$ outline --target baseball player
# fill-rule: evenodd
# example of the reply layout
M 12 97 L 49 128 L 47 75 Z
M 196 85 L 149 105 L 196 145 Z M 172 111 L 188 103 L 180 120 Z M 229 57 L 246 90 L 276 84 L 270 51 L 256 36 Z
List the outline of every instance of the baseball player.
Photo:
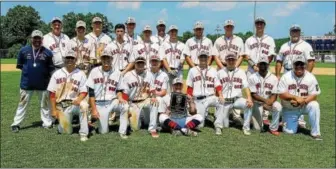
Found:
M 259 59 L 258 64 L 259 71 L 250 76 L 248 80 L 249 86 L 254 103 L 252 114 L 253 125 L 255 129 L 263 131 L 263 111 L 266 110 L 270 111 L 272 114 L 272 121 L 270 125 L 270 133 L 276 136 L 281 135 L 278 131 L 280 114 L 282 107 L 280 103 L 276 101 L 277 97 L 277 90 L 278 80 L 275 75 L 268 71 L 269 61 L 267 56 L 264 56 Z
M 159 97 L 157 97 L 153 94 L 150 94 L 149 89 L 149 75 L 147 71 L 145 71 L 145 65 L 146 61 L 145 58 L 139 57 L 135 59 L 135 69 L 126 73 L 123 79 L 122 89 L 129 103 L 130 108 L 129 111 L 131 115 L 130 119 L 130 125 L 133 130 L 138 130 L 142 126 L 141 123 L 147 124 L 149 125 L 148 130 L 153 138 L 158 138 L 159 136 L 157 132 L 157 121 L 158 111 Z
M 112 62 L 114 69 L 118 69 L 121 73 L 123 75 L 124 75 L 134 67 L 134 60 L 133 51 L 131 46 L 133 46 L 131 44 L 124 40 L 125 26 L 122 24 L 117 24 L 115 27 L 115 32 L 117 36 L 115 40 L 106 47 L 105 52 L 107 52 L 111 54 L 113 58 L 113 62 Z
M 248 62 L 248 66 L 247 77 L 256 72 L 258 72 L 257 62 L 262 55 L 266 55 L 269 57 L 269 61 L 271 62 L 276 54 L 275 51 L 275 43 L 273 38 L 263 33 L 266 25 L 266 23 L 264 19 L 260 17 L 258 17 L 255 21 L 256 34 L 248 38 L 245 43 L 245 52 L 246 56 L 245 58 Z
M 282 76 L 279 83 L 278 88 L 279 95 L 283 109 L 284 132 L 291 134 L 297 133 L 298 123 L 298 119 L 301 114 L 308 114 L 311 128 L 311 136 L 316 140 L 322 140 L 320 130 L 320 109 L 319 104 L 317 101 L 317 97 L 321 92 L 319 85 L 314 75 L 309 72 L 310 71 L 305 70 L 307 65 L 306 60 L 304 56 L 297 56 L 293 62 L 293 69 Z
M 277 76 L 279 80 L 280 78 L 280 73 L 283 65 L 284 69 L 284 73 L 288 72 L 288 71 L 292 70 L 293 66 L 293 60 L 297 57 L 303 55 L 308 63 L 307 64 L 307 71 L 312 72 L 315 62 L 315 58 L 313 54 L 313 50 L 310 44 L 306 42 L 300 38 L 301 34 L 301 29 L 299 25 L 292 25 L 290 29 L 290 41 L 282 45 L 276 60 L 277 60 L 275 71 Z M 306 127 L 306 123 L 302 114 L 299 119 L 299 123 L 300 127 L 304 128 Z
M 223 131 L 221 131 L 223 127 L 229 127 L 229 118 L 228 120 L 229 112 L 233 109 L 240 109 L 244 112 L 244 116 L 243 133 L 246 135 L 251 135 L 250 130 L 250 126 L 249 126 L 252 114 L 252 108 L 253 104 L 250 92 L 248 85 L 247 78 L 245 73 L 242 69 L 236 68 L 237 56 L 235 53 L 228 53 L 226 56 L 225 61 L 228 65 L 222 69 L 218 71 L 218 77 L 221 84 L 222 88 L 221 92 L 224 98 L 224 104 L 223 111 L 216 113 L 216 119 L 215 123 L 216 135 L 221 135 Z M 242 90 L 245 92 L 247 99 L 243 98 Z
M 138 43 L 142 41 L 141 37 L 139 35 L 135 34 L 134 29 L 135 31 L 136 25 L 136 23 L 135 18 L 131 17 L 128 17 L 126 23 L 125 23 L 127 31 L 124 35 L 124 41 L 125 41 L 131 45 L 131 50 L 133 50 L 133 49 L 137 44 L 138 46 Z
M 83 70 L 87 75 L 89 70 L 90 56 L 92 54 L 90 54 L 93 50 L 94 46 L 95 45 L 90 42 L 89 43 L 89 39 L 85 37 L 86 28 L 86 24 L 84 21 L 80 20 L 76 22 L 76 30 L 75 28 L 76 33 L 76 37 L 72 38 L 69 42 L 69 46 L 68 44 L 69 50 L 74 50 L 76 55 L 77 61 L 77 67 L 81 70 Z
M 194 28 L 194 34 L 195 36 L 187 40 L 185 46 L 186 44 L 186 49 L 189 50 L 190 56 L 186 56 L 186 61 L 190 68 L 197 66 L 199 63 L 198 56 L 201 51 L 208 51 L 206 52 L 211 53 L 210 51 L 212 50 L 213 44 L 211 40 L 210 39 L 203 35 L 204 30 L 204 26 L 202 22 L 199 21 L 195 23 Z M 210 56 L 209 59 L 211 59 Z
M 174 119 L 171 115 L 172 113 L 170 109 L 171 103 L 171 96 L 169 95 L 165 95 L 161 100 L 158 111 L 159 111 L 160 115 L 159 116 L 159 120 L 160 124 L 166 128 L 167 128 L 171 129 L 173 134 L 176 135 L 184 134 L 185 135 L 197 136 L 199 134 L 192 129 L 196 129 L 199 124 L 203 123 L 204 120 L 201 114 L 197 114 L 197 111 L 196 106 L 192 98 L 188 98 L 187 105 L 188 103 L 187 113 L 188 111 L 188 116 L 182 120 L 185 123 L 180 124 L 180 119 Z M 183 85 L 183 79 L 177 78 L 176 77 L 173 81 L 173 90 L 171 91 L 178 93 L 182 93 Z
M 151 37 L 152 33 L 151 27 L 148 25 L 146 25 L 143 29 L 143 41 L 138 44 L 135 48 L 135 50 L 133 54 L 134 56 L 134 58 L 140 57 L 144 57 L 146 60 L 146 70 L 148 65 L 149 67 L 150 65 L 150 56 L 157 55 L 158 57 L 159 50 L 159 46 L 158 44 L 151 41 Z
M 228 53 L 233 52 L 237 54 L 240 57 L 244 55 L 244 45 L 243 40 L 239 37 L 233 34 L 234 26 L 235 28 L 234 21 L 232 20 L 226 20 L 224 24 L 224 26 L 225 34 L 217 39 L 216 38 L 212 52 L 213 57 L 214 55 L 214 60 L 215 60 L 219 70 L 226 66 L 225 60 L 225 57 Z M 237 67 L 239 66 L 238 64 Z
M 59 120 L 58 131 L 59 133 L 63 133 L 72 134 L 72 119 L 74 114 L 79 114 L 80 122 L 80 128 L 79 132 L 81 141 L 87 141 L 88 131 L 88 118 L 87 120 L 88 112 L 88 103 L 84 99 L 87 94 L 86 80 L 86 76 L 84 72 L 76 68 L 76 63 L 77 59 L 74 51 L 68 51 L 65 56 L 64 61 L 65 67 L 56 71 L 52 76 L 47 89 L 50 93 L 50 100 L 52 112 L 52 115 L 54 118 Z
M 166 24 L 164 20 L 158 20 L 156 28 L 157 28 L 157 35 L 156 35 L 151 36 L 151 40 L 153 43 L 157 43 L 160 47 L 160 45 L 164 43 L 162 42 L 169 41 L 170 38 L 168 34 L 165 33 L 166 28 Z
M 163 61 L 163 65 L 166 70 L 166 71 L 169 76 L 168 94 L 169 92 L 170 94 L 172 82 L 174 78 L 178 77 L 183 79 L 183 64 L 185 59 L 185 55 L 190 55 L 186 49 L 186 48 L 185 44 L 179 41 L 178 40 L 177 36 L 178 32 L 178 30 L 177 26 L 173 25 L 171 25 L 168 32 L 170 37 L 169 41 L 165 42 L 161 45 L 159 50 L 159 54 Z
M 61 32 L 62 30 L 62 22 L 60 18 L 56 17 L 54 17 L 51 21 L 51 25 L 52 31 L 45 35 L 44 34 L 43 41 L 43 46 L 48 49 L 52 51 L 53 55 L 53 61 L 56 69 L 61 69 L 63 66 L 63 56 L 64 58 L 66 51 L 67 53 L 67 47 L 66 47 L 69 41 L 69 37 Z
M 112 69 L 112 55 L 107 52 L 103 52 L 101 58 L 102 66 L 97 67 L 92 70 L 89 75 L 86 85 L 89 91 L 89 100 L 91 111 L 92 118 L 98 119 L 98 129 L 100 133 L 104 134 L 109 132 L 109 119 L 111 111 L 120 113 L 120 122 L 119 133 L 121 138 L 126 139 L 129 137 L 126 134 L 128 122 L 128 105 L 126 101 L 122 97 L 122 91 L 120 86 L 122 81 L 122 77 L 121 72 L 117 69 Z
M 149 71 L 147 72 L 148 76 L 147 80 L 149 84 L 149 88 L 151 93 L 156 96 L 160 97 L 164 97 L 167 93 L 167 91 L 169 79 L 168 75 L 163 71 L 159 68 L 161 68 L 161 61 L 159 56 L 157 55 L 152 55 L 150 58 L 150 63 L 151 67 Z
M 52 128 L 52 119 L 49 112 L 48 92 L 46 91 L 47 87 L 51 74 L 54 70 L 54 67 L 52 59 L 53 55 L 51 51 L 46 48 L 42 46 L 43 37 L 43 33 L 38 30 L 34 30 L 31 35 L 31 40 L 32 44 L 28 46 L 21 48 L 17 58 L 17 64 L 16 68 L 22 71 L 21 75 L 20 88 L 20 101 L 16 110 L 14 121 L 11 126 L 12 132 L 19 132 L 20 124 L 24 119 L 27 109 L 28 104 L 34 92 L 38 93 L 40 103 L 40 107 L 41 119 L 43 122 L 42 126 L 45 128 Z
M 92 25 L 91 23 L 92 28 L 92 32 L 86 35 L 85 38 L 89 39 L 89 43 L 93 44 L 93 49 L 90 54 L 90 63 L 92 66 L 93 67 L 99 66 L 100 64 L 100 57 L 106 46 L 112 42 L 112 39 L 106 34 L 102 32 L 103 28 L 103 22 L 101 18 L 99 17 L 94 17 L 92 20 Z
M 187 85 L 187 91 L 188 97 L 192 97 L 195 101 L 197 113 L 201 115 L 203 120 L 207 116 L 206 111 L 208 107 L 212 106 L 216 107 L 216 114 L 220 114 L 223 110 L 223 105 L 221 104 L 224 100 L 221 93 L 222 87 L 219 81 L 216 70 L 208 65 L 208 61 L 209 53 L 205 52 L 206 51 L 201 51 L 198 57 L 199 61 L 199 66 L 195 66 L 189 70 L 186 83 Z M 217 91 L 219 95 L 219 98 L 215 96 L 215 91 Z M 205 126 L 203 122 L 198 126 L 202 127 Z

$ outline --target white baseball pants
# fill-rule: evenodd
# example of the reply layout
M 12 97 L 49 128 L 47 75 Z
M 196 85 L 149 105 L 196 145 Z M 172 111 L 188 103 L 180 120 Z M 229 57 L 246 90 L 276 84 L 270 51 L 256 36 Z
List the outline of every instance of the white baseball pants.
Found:
M 80 104 L 80 106 L 74 105 L 68 106 L 70 107 L 63 108 L 59 106 L 56 106 L 57 110 L 59 114 L 58 116 L 59 118 L 58 132 L 61 133 L 73 134 L 72 133 L 73 129 L 72 124 L 73 115 L 77 114 L 78 116 L 79 114 L 80 123 L 80 127 L 79 134 L 82 136 L 87 136 L 89 131 L 88 126 L 88 106 L 89 106 L 87 102 L 82 101 Z
M 225 103 L 223 107 L 223 111 L 216 113 L 216 117 L 215 124 L 214 122 L 215 127 L 221 128 L 225 127 L 225 128 L 229 127 L 229 112 L 233 109 L 241 109 L 244 113 L 244 120 L 243 129 L 248 130 L 250 130 L 250 122 L 252 114 L 252 110 L 251 108 L 247 108 L 247 102 L 245 98 L 238 98 L 233 104 L 231 103 Z
M 258 102 L 254 102 L 253 110 L 252 113 L 252 117 L 253 127 L 257 130 L 261 130 L 261 129 L 263 126 L 263 121 L 264 111 L 263 106 L 262 104 Z M 273 131 L 277 131 L 279 126 L 279 124 L 280 112 L 282 111 L 282 107 L 280 103 L 276 101 L 275 101 L 272 106 L 272 110 L 271 112 L 272 116 L 272 120 L 269 128 Z
M 284 131 L 285 132 L 290 134 L 294 134 L 297 132 L 299 116 L 303 114 L 308 114 L 311 127 L 311 135 L 314 136 L 321 135 L 320 130 L 320 110 L 319 103 L 316 101 L 312 101 L 300 109 L 288 109 L 284 108 L 283 111 Z
M 101 134 L 105 134 L 109 132 L 109 119 L 111 112 L 114 112 L 119 113 L 120 117 L 120 121 L 119 132 L 121 134 L 125 134 L 127 133 L 128 119 L 128 113 L 129 105 L 127 104 L 121 105 L 123 104 L 119 104 L 119 100 L 115 99 L 114 100 L 102 101 L 96 102 L 96 107 L 100 117 L 98 120 L 98 129 Z
M 136 103 L 130 103 L 129 110 L 130 114 L 131 112 L 131 117 L 129 118 L 130 122 L 130 125 L 133 130 L 139 130 L 141 126 L 141 121 L 143 120 L 144 123 L 149 125 L 148 130 L 149 132 L 153 131 L 157 129 L 158 107 L 159 103 L 161 102 L 161 98 L 159 97 L 156 98 L 158 102 L 157 104 L 151 104 L 151 100 L 152 99 L 148 98 L 143 101 Z M 143 119 L 140 118 L 143 117 Z
M 44 127 L 48 127 L 52 125 L 52 118 L 50 113 L 49 96 L 48 91 L 44 90 L 43 91 L 39 90 L 28 90 L 20 89 L 20 101 L 18 105 L 14 119 L 14 121 L 11 126 L 19 126 L 20 124 L 24 119 L 27 109 L 27 107 L 29 103 L 34 92 L 38 93 L 38 97 L 40 105 L 40 109 L 41 119 L 43 123 L 42 126 Z
M 223 105 L 219 103 L 218 97 L 214 96 L 211 96 L 200 100 L 194 99 L 194 101 L 196 105 L 197 113 L 201 115 L 204 120 L 207 115 L 207 111 L 206 111 L 208 107 L 212 106 L 216 107 L 216 109 L 215 116 L 221 112 L 223 111 Z M 202 121 L 202 123 L 198 126 L 200 127 L 204 127 L 204 121 Z

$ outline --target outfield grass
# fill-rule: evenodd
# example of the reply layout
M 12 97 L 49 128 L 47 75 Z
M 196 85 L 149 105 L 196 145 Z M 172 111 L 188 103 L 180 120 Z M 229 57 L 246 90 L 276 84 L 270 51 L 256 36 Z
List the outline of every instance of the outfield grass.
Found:
M 57 135 L 55 129 L 48 130 L 32 125 L 40 121 L 37 97 L 33 96 L 26 118 L 21 127 L 28 127 L 17 133 L 11 133 L 10 127 L 18 100 L 20 72 L 1 72 L 1 167 L 57 167 L 61 168 L 72 167 L 86 168 L 91 167 L 189 167 L 193 168 L 206 167 L 268 167 L 272 168 L 285 167 L 302 168 L 319 167 L 335 167 L 335 76 L 317 76 L 323 93 L 319 98 L 321 109 L 321 130 L 324 141 L 313 141 L 309 136 L 303 134 L 291 135 L 282 134 L 279 138 L 270 134 L 254 132 L 251 136 L 244 136 L 240 130 L 233 128 L 225 129 L 223 136 L 215 136 L 213 130 L 207 127 L 203 129 L 198 138 L 174 137 L 169 134 L 161 133 L 160 138 L 156 140 L 151 138 L 145 130 L 132 134 L 128 140 L 121 140 L 116 132 L 103 135 L 94 135 L 85 143 L 80 142 L 78 134 L 68 135 Z
M 335 63 L 316 63 L 315 67 L 316 66 L 318 68 L 335 68 Z M 1 59 L 1 64 L 16 64 L 17 60 L 15 59 Z M 247 63 L 245 62 L 243 62 L 242 65 L 247 66 Z M 272 61 L 271 66 L 275 66 L 275 62 L 273 62 Z M 215 65 L 215 62 L 213 62 L 213 65 Z

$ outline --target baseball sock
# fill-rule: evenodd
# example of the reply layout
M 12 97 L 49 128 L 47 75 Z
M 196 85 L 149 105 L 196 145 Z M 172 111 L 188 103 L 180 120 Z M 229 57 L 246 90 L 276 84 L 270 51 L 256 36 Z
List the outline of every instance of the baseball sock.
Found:
M 176 130 L 180 130 L 181 128 L 177 123 L 169 119 L 166 119 L 163 124 L 166 126 L 168 126 L 173 129 Z
M 199 121 L 195 119 L 194 119 L 190 121 L 186 124 L 186 127 L 190 129 L 194 129 L 196 127 L 200 124 L 200 121 Z

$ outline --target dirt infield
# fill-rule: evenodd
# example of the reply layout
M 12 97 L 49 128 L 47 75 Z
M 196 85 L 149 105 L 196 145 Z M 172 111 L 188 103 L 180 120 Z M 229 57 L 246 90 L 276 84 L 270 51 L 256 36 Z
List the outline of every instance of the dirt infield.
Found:
M 335 68 L 314 68 L 313 73 L 313 74 L 318 75 L 333 75 L 334 77 L 335 73 Z M 16 70 L 16 65 L 14 64 L 1 64 L 1 72 L 19 71 L 21 70 L 17 69 Z M 274 74 L 274 70 L 275 70 L 273 66 L 269 67 Z M 247 68 L 247 66 L 242 66 L 242 69 L 246 70 Z M 189 68 L 186 64 L 184 67 L 184 69 L 188 69 Z

